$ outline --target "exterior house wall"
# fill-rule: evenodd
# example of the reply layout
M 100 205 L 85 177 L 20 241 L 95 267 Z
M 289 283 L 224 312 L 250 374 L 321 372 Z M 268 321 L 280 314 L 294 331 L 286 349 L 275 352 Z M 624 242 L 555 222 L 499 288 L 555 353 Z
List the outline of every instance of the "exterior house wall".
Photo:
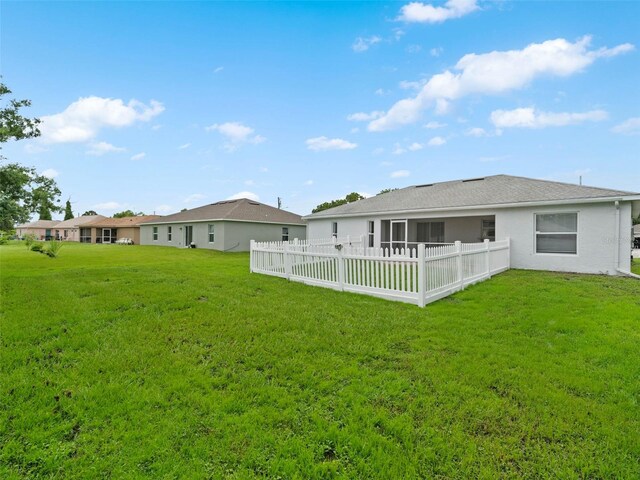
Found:
M 617 274 L 616 269 L 630 270 L 630 235 L 623 232 L 630 232 L 630 204 L 622 204 L 620 211 L 620 229 L 618 236 L 620 252 L 619 265 L 615 265 L 616 249 L 616 210 L 612 202 L 604 204 L 580 204 L 556 206 L 517 208 L 500 210 L 496 214 L 496 238 L 511 237 L 511 266 L 515 268 L 572 272 Z M 554 254 L 539 254 L 535 252 L 535 213 L 566 213 L 578 212 L 578 242 L 576 255 Z
M 295 238 L 304 239 L 306 235 L 306 225 L 294 225 L 272 224 L 252 222 L 224 221 L 217 222 L 197 222 L 162 224 L 155 225 L 158 229 L 158 241 L 153 240 L 153 225 L 141 225 L 140 230 L 140 244 L 145 245 L 151 245 L 185 247 L 185 226 L 193 225 L 193 241 L 197 248 L 213 249 L 223 251 L 248 251 L 250 247 L 250 240 L 265 241 L 282 241 L 282 227 L 289 227 L 289 237 L 291 241 Z M 210 244 L 208 225 L 214 224 L 214 242 Z M 167 241 L 167 226 L 172 226 L 172 242 Z

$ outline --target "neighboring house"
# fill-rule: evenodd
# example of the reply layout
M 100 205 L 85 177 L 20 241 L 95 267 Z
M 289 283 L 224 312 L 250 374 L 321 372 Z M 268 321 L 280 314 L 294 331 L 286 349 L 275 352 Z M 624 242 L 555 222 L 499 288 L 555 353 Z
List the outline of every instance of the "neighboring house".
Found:
M 88 243 L 115 243 L 119 240 L 126 239 L 131 239 L 134 244 L 140 244 L 140 224 L 160 218 L 160 216 L 154 215 L 139 216 L 118 218 L 103 218 L 87 224 L 80 228 L 80 233 L 81 241 Z
M 225 251 L 249 251 L 250 240 L 265 241 L 276 241 L 304 239 L 306 234 L 306 227 L 301 217 L 298 215 L 244 198 L 246 199 L 227 200 L 165 216 L 141 225 L 141 244 L 182 247 L 186 247 L 192 244 L 197 247 Z
M 82 216 L 60 222 L 56 225 L 56 229 L 59 230 L 61 239 L 67 241 L 73 241 L 85 243 L 91 243 L 90 228 L 89 231 L 89 235 L 82 237 L 81 234 L 81 229 L 86 225 L 99 220 L 105 219 L 106 217 L 99 215 L 94 215 L 90 216 Z
M 636 249 L 640 249 L 640 224 L 633 226 L 634 244 L 634 248 Z
M 411 186 L 306 216 L 308 238 L 358 236 L 363 235 L 367 246 L 391 248 L 410 248 L 422 243 L 475 242 L 511 238 L 511 267 L 517 268 L 592 273 L 616 274 L 630 271 L 629 249 L 632 213 L 635 218 L 640 212 L 640 194 L 628 192 L 504 175 Z
M 21 238 L 28 234 L 33 234 L 39 240 L 61 239 L 60 231 L 57 226 L 62 222 L 56 220 L 39 220 L 16 226 L 16 235 Z

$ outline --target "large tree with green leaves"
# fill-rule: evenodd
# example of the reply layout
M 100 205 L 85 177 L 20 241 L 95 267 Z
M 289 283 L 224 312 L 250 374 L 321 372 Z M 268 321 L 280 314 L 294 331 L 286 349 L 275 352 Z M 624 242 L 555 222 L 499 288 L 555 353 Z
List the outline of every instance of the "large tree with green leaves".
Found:
M 56 203 L 60 193 L 54 180 L 38 174 L 34 168 L 23 166 L 17 163 L 2 164 L 0 166 L 0 230 L 9 230 L 15 225 L 29 220 L 31 214 L 38 212 L 41 216 L 50 217 L 51 211 L 60 211 L 60 207 Z M 40 136 L 39 126 L 40 120 L 36 118 L 32 119 L 20 115 L 20 109 L 32 105 L 29 100 L 12 100 L 0 106 L 0 145 L 11 140 L 21 140 Z M 0 83 L 0 101 L 12 91 L 4 84 Z M 0 162 L 4 162 L 4 156 L 0 155 Z
M 312 213 L 316 213 L 325 210 L 349 203 L 350 203 L 366 198 L 356 192 L 351 192 L 344 197 L 346 198 L 334 200 L 320 204 L 316 208 L 312 210 Z
M 136 213 L 129 209 L 121 212 L 115 213 L 112 218 L 121 218 L 128 217 L 141 216 L 146 215 L 142 212 L 138 212 Z
M 65 206 L 65 210 L 64 221 L 69 220 L 74 218 L 71 203 L 69 198 L 66 202 Z

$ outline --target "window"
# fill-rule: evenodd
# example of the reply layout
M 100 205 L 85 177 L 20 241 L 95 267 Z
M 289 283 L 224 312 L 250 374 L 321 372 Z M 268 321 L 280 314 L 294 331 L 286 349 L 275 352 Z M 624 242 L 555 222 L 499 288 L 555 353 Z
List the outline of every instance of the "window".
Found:
M 158 228 L 159 227 L 155 226 L 153 228 L 153 241 L 157 241 L 158 239 Z
M 214 243 L 215 239 L 215 225 L 213 224 L 209 224 L 208 227 L 208 233 L 209 243 Z
M 577 213 L 557 213 L 553 214 L 536 214 L 535 218 L 536 232 L 536 253 L 571 254 L 577 254 Z
M 445 222 L 418 222 L 417 225 L 417 243 L 443 243 L 445 238 L 444 234 L 445 228 Z
M 482 220 L 482 224 L 481 237 L 482 240 L 488 239 L 495 242 L 495 220 Z
M 91 228 L 81 228 L 80 231 L 80 242 L 83 243 L 91 243 L 92 237 L 92 235 Z
M 65 239 L 68 238 L 68 230 L 64 230 L 63 232 L 64 232 L 63 234 Z
M 289 231 L 288 227 L 282 227 L 282 241 L 288 241 L 289 239 Z
M 374 221 L 368 221 L 368 246 L 370 247 L 374 247 Z
M 167 229 L 167 241 L 170 242 L 172 241 L 172 226 L 168 226 Z
M 332 222 L 332 237 L 336 237 L 337 239 L 338 231 L 338 226 L 337 222 Z

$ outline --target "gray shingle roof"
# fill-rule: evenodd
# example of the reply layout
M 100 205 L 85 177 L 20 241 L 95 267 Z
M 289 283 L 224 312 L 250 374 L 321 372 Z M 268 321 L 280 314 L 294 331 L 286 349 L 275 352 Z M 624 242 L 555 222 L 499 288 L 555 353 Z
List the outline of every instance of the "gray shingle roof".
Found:
M 307 216 L 304 219 L 312 219 L 336 216 L 366 214 L 376 212 L 384 212 L 412 210 L 417 211 L 437 209 L 521 203 L 592 199 L 633 195 L 640 195 L 636 193 L 570 184 L 558 182 L 505 175 L 496 175 L 481 178 L 412 186 L 343 205 Z
M 25 224 L 19 225 L 15 228 L 20 228 L 24 229 L 29 228 L 41 228 L 48 229 L 56 227 L 61 222 L 58 220 L 38 220 Z
M 305 224 L 299 215 L 269 206 L 249 199 L 244 198 L 235 200 L 226 200 L 166 216 L 161 217 L 155 220 L 143 223 L 147 225 L 162 223 L 181 222 L 192 222 L 212 220 L 227 220 L 289 224 Z

